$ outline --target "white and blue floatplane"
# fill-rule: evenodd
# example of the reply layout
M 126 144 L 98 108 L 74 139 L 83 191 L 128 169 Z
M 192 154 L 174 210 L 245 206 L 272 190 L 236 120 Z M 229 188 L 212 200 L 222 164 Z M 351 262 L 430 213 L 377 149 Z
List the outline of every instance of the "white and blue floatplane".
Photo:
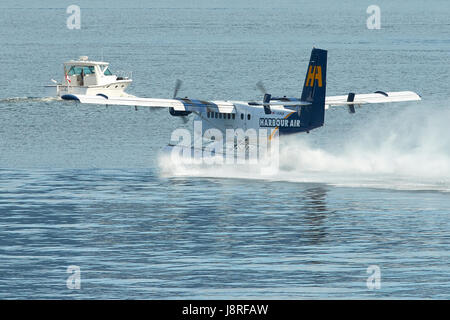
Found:
M 326 109 L 331 106 L 342 106 L 347 107 L 350 113 L 355 113 L 355 107 L 367 104 L 413 101 L 422 100 L 417 93 L 410 91 L 389 92 L 383 91 L 377 91 L 367 94 L 356 94 L 351 92 L 346 95 L 334 96 L 326 96 L 327 51 L 313 47 L 300 98 L 281 96 L 273 96 L 266 92 L 262 84 L 257 85 L 264 93 L 262 101 L 227 101 L 221 100 L 209 101 L 186 98 L 178 98 L 177 95 L 182 81 L 177 81 L 172 99 L 125 97 L 114 95 L 100 89 L 90 94 L 74 93 L 63 94 L 62 98 L 66 100 L 74 100 L 81 103 L 104 105 L 118 105 L 138 107 L 163 108 L 168 108 L 171 115 L 185 119 L 192 114 L 196 116 L 194 120 L 201 121 L 201 136 L 204 137 L 208 129 L 218 129 L 225 138 L 227 129 L 257 130 L 266 129 L 269 141 L 275 134 L 281 136 L 294 133 L 309 132 L 324 125 Z M 245 139 L 240 142 L 246 143 Z

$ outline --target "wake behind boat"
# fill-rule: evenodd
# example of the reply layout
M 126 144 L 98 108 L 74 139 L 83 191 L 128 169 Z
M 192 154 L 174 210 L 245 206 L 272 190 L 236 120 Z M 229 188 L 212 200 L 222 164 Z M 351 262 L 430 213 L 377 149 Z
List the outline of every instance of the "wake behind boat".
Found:
M 113 74 L 109 66 L 109 62 L 97 61 L 90 61 L 87 56 L 82 56 L 77 60 L 68 61 L 63 64 L 64 70 L 63 81 L 60 83 L 52 79 L 53 84 L 45 86 L 48 96 L 62 96 L 67 94 L 88 95 L 93 95 L 102 94 L 107 96 L 120 97 L 131 97 L 125 91 L 132 82 L 131 73 L 126 75 Z

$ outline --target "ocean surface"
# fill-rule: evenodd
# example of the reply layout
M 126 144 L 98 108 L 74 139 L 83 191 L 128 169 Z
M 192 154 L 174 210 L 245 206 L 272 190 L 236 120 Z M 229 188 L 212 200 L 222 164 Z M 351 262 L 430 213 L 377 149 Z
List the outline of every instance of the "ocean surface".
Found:
M 450 4 L 446 1 L 209 1 L 27 1 L 1 0 L 0 11 L 0 299 L 450 299 L 450 20 Z M 424 98 L 419 102 L 362 106 L 352 116 L 342 107 L 327 110 L 325 127 L 282 141 L 279 171 L 270 175 L 237 167 L 196 168 L 168 162 L 159 154 L 176 128 L 192 128 L 192 119 L 186 124 L 162 110 L 82 105 L 46 97 L 42 86 L 63 78 L 62 62 L 84 55 L 110 62 L 113 70 L 133 71 L 133 83 L 128 91 L 138 96 L 171 98 L 176 78 L 184 81 L 179 95 L 203 99 L 262 100 L 255 84 L 261 80 L 273 95 L 299 96 L 312 46 L 328 50 L 327 95 L 413 90 Z M 74 3 L 81 7 L 81 29 L 68 29 L 66 8 Z M 367 29 L 367 8 L 374 3 L 381 9 L 381 30 Z M 79 274 L 79 290 L 71 282 Z M 375 269 L 380 272 L 374 283 L 371 277 Z M 79 273 L 68 272 L 69 266 L 76 266 Z

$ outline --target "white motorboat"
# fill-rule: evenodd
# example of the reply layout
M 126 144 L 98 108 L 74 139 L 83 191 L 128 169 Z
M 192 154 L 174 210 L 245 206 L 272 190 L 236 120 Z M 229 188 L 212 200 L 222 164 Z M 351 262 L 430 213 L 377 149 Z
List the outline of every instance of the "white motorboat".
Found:
M 77 60 L 72 60 L 64 63 L 64 77 L 62 82 L 60 83 L 52 79 L 53 84 L 45 86 L 48 96 L 61 96 L 67 94 L 90 95 L 94 96 L 100 94 L 108 96 L 121 97 L 126 97 L 131 96 L 124 91 L 132 84 L 131 73 L 113 74 L 109 67 L 109 62 L 90 61 L 87 56 L 82 56 Z

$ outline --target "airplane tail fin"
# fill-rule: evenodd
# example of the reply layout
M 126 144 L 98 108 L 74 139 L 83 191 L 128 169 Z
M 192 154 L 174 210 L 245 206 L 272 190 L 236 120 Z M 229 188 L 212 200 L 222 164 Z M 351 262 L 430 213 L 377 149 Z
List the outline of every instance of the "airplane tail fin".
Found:
M 301 107 L 300 120 L 303 126 L 307 127 L 309 131 L 318 127 L 323 126 L 324 122 L 325 108 L 326 84 L 327 53 L 327 51 L 320 49 L 313 48 L 311 54 L 310 60 L 307 71 L 302 93 L 301 100 L 306 102 L 310 102 L 312 105 L 303 106 Z

